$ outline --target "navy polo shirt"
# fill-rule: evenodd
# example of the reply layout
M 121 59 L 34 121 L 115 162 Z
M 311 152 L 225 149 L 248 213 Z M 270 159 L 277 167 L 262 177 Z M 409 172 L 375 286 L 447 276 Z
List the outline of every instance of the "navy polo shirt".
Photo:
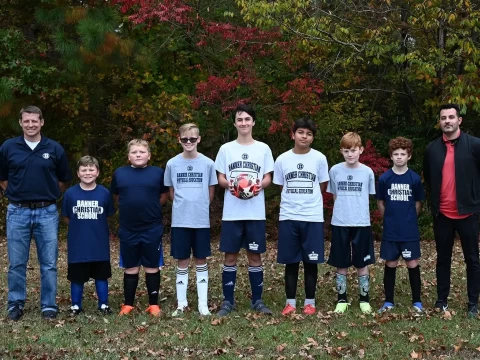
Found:
M 33 150 L 27 145 L 22 134 L 22 136 L 6 140 L 0 148 L 0 181 L 8 180 L 8 184 L 5 195 L 11 202 L 51 201 L 52 202 L 56 201 L 61 195 L 58 182 L 68 183 L 72 178 L 72 174 L 68 164 L 66 153 L 60 144 L 42 135 L 41 140 Z

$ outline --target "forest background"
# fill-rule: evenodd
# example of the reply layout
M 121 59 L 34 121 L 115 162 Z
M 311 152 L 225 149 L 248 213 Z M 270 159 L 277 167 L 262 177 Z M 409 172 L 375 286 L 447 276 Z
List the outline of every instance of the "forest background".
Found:
M 69 1 L 53 0 L 0 0 L 0 140 L 20 134 L 18 111 L 27 104 L 37 105 L 43 110 L 45 119 L 44 134 L 60 142 L 66 150 L 73 167 L 79 157 L 86 154 L 96 156 L 101 162 L 101 183 L 108 185 L 114 169 L 126 163 L 126 143 L 133 138 L 145 138 L 152 146 L 152 164 L 164 167 L 167 160 L 182 150 L 176 139 L 178 126 L 192 120 L 200 125 L 202 138 L 199 150 L 213 160 L 221 144 L 236 138 L 229 112 L 240 102 L 252 104 L 258 113 L 253 137 L 268 144 L 276 157 L 293 146 L 289 134 L 292 121 L 307 115 L 317 123 L 318 131 L 313 147 L 326 154 L 330 166 L 343 160 L 338 150 L 340 137 L 347 131 L 359 131 L 367 147 L 361 160 L 373 168 L 378 177 L 389 165 L 387 145 L 391 137 L 404 136 L 412 139 L 415 147 L 410 167 L 420 174 L 424 147 L 440 133 L 437 126 L 439 104 L 450 102 L 459 103 L 464 119 L 462 130 L 475 134 L 480 130 L 479 62 L 480 58 L 480 7 L 477 2 L 465 0 L 398 0 L 349 1 L 345 0 L 201 0 L 194 1 L 164 0 Z M 266 193 L 270 236 L 274 240 L 279 206 L 279 191 L 272 186 Z M 218 189 L 212 215 L 214 232 L 218 232 L 223 194 Z M 430 214 L 424 210 L 420 223 L 423 239 L 432 239 Z M 372 221 L 379 237 L 381 221 L 372 203 Z M 331 210 L 331 199 L 326 196 L 326 208 Z M 165 221 L 168 226 L 170 213 L 167 208 Z

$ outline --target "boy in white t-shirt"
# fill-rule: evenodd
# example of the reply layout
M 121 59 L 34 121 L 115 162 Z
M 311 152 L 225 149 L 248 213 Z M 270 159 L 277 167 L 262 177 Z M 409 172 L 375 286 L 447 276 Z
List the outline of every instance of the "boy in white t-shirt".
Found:
M 357 133 L 349 132 L 342 137 L 340 144 L 341 152 L 344 157 L 345 161 L 332 167 L 329 173 L 330 175 L 327 191 L 333 194 L 334 201 L 333 214 L 331 222 L 332 230 L 331 249 L 328 264 L 337 268 L 336 273 L 336 285 L 338 293 L 338 300 L 335 313 L 344 313 L 347 309 L 349 304 L 347 298 L 347 272 L 349 267 L 353 265 L 357 270 L 359 280 L 360 308 L 362 312 L 368 314 L 373 311 L 369 303 L 369 274 L 367 266 L 374 263 L 374 256 L 373 237 L 370 225 L 369 196 L 375 194 L 374 172 L 367 166 L 359 162 L 359 158 L 363 150 L 361 139 Z
M 252 293 L 251 308 L 259 313 L 272 314 L 262 300 L 263 284 L 263 271 L 261 255 L 266 251 L 265 222 L 266 222 L 264 188 L 270 186 L 274 163 L 270 148 L 265 143 L 254 140 L 252 136 L 252 131 L 255 124 L 255 111 L 248 105 L 242 104 L 237 106 L 233 114 L 234 125 L 237 130 L 237 139 L 221 146 L 215 161 L 215 165 L 218 176 L 218 183 L 225 191 L 220 247 L 220 251 L 225 252 L 225 257 L 222 278 L 224 300 L 217 314 L 219 316 L 226 316 L 235 308 L 234 295 L 237 267 L 237 259 L 241 248 L 246 249 L 249 266 L 248 270 Z M 258 181 L 254 189 L 254 196 L 250 198 L 240 198 L 236 196 L 237 192 L 233 184 L 239 176 L 247 176 Z
M 273 182 L 282 188 L 281 197 L 278 233 L 278 245 L 277 262 L 285 265 L 285 277 L 286 305 L 282 312 L 283 316 L 296 312 L 296 292 L 300 261 L 303 261 L 305 289 L 305 299 L 303 312 L 308 315 L 315 315 L 315 293 L 318 274 L 318 264 L 324 262 L 324 225 L 322 192 L 326 190 L 329 178 L 327 158 L 320 152 L 310 148 L 316 132 L 316 125 L 312 120 L 303 118 L 295 121 L 292 131 L 292 138 L 294 142 L 294 148 L 280 155 L 275 162 Z
M 214 187 L 217 183 L 217 178 L 213 161 L 197 151 L 197 146 L 201 140 L 198 125 L 191 123 L 182 125 L 179 129 L 179 142 L 182 146 L 183 152 L 174 157 L 167 162 L 164 181 L 165 185 L 169 187 L 170 198 L 173 202 L 172 210 L 171 245 L 171 256 L 177 259 L 176 279 L 177 301 L 177 309 L 171 316 L 181 316 L 187 307 L 188 268 L 191 254 L 195 257 L 198 300 L 198 310 L 201 315 L 210 315 L 208 307 L 208 270 L 206 258 L 211 255 L 210 240 L 210 228 L 209 207 L 214 195 Z

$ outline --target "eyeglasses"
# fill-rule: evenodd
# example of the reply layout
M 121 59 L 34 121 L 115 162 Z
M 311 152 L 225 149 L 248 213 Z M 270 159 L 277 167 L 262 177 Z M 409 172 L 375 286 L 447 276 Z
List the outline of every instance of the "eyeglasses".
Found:
M 180 141 L 185 144 L 189 141 L 193 144 L 197 142 L 198 138 L 199 137 L 192 137 L 188 138 L 184 137 L 186 138 L 180 138 Z

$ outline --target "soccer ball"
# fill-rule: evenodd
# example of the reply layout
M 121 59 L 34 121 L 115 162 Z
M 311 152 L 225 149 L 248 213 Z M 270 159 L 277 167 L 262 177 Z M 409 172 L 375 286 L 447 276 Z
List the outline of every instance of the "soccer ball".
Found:
M 239 174 L 235 179 L 231 180 L 232 185 L 234 190 L 234 196 L 240 199 L 246 200 L 252 198 L 257 187 L 257 183 L 258 185 L 260 180 L 249 174 Z

